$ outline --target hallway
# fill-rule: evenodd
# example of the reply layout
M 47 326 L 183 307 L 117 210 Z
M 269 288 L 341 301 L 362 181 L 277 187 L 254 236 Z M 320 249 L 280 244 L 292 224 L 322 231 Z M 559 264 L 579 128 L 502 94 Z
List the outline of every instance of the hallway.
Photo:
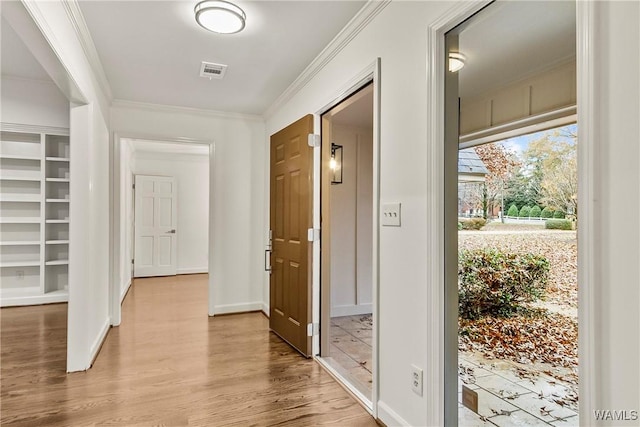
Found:
M 96 425 L 144 426 L 153 425 L 181 426 L 276 425 L 303 426 L 313 425 L 376 426 L 374 419 L 315 362 L 303 358 L 268 330 L 268 319 L 260 313 L 255 313 L 207 318 L 207 274 L 136 280 L 123 304 L 122 325 L 111 330 L 92 368 L 84 373 L 65 374 L 66 304 L 1 309 L 2 348 L 1 387 L 2 425 L 47 426 Z

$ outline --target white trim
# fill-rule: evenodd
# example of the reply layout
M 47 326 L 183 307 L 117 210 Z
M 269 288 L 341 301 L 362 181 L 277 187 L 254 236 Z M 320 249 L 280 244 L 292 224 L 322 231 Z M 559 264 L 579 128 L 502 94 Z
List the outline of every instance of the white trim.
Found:
M 85 20 L 78 3 L 76 0 L 67 0 L 62 2 L 64 8 L 75 31 L 77 37 L 82 47 L 90 67 L 97 79 L 98 83 L 109 101 L 112 99 L 112 91 L 96 48 Z
M 38 134 L 43 133 L 48 134 L 55 135 L 70 136 L 69 128 L 56 127 L 35 125 L 26 124 L 10 123 L 6 123 L 2 122 L 0 125 L 0 129 L 3 131 L 12 132 L 33 133 Z
M 266 302 L 262 302 L 261 305 L 261 310 L 266 317 L 268 318 L 270 317 L 270 313 L 269 306 Z
M 43 84 L 54 85 L 57 89 L 57 85 L 49 78 L 42 79 L 38 78 L 33 78 L 9 74 L 2 73 L 1 76 L 2 80 L 10 80 L 26 82 L 32 83 Z
M 386 426 L 390 427 L 395 426 L 410 426 L 411 424 L 405 420 L 385 403 L 386 402 L 380 401 L 378 403 L 378 419 L 383 422 Z M 429 425 L 436 425 L 434 424 L 426 424 Z
M 215 258 L 214 243 L 214 184 L 215 142 L 210 140 L 203 140 L 181 137 L 175 138 L 145 134 L 124 132 L 120 133 L 114 132 L 111 170 L 112 178 L 111 182 L 113 195 L 111 201 L 111 216 L 113 220 L 111 235 L 112 246 L 111 251 L 111 258 L 113 262 L 111 266 L 110 295 L 110 319 L 113 326 L 120 326 L 121 318 L 120 283 L 116 278 L 120 278 L 120 254 L 122 242 L 120 240 L 120 230 L 122 219 L 120 215 L 120 165 L 122 139 L 147 140 L 158 142 L 198 144 L 207 145 L 209 149 L 209 226 L 208 248 L 209 252 L 208 262 L 209 266 L 205 270 L 209 271 L 213 267 Z M 208 315 L 213 317 L 215 310 L 215 298 L 214 291 L 216 284 L 214 274 L 209 274 L 208 283 Z
M 121 287 L 120 296 L 120 304 L 122 304 L 131 286 L 133 281 L 133 276 L 124 287 Z
M 110 328 L 111 327 L 109 318 L 107 318 L 104 323 L 98 335 L 90 348 L 89 358 L 87 367 L 84 370 L 91 368 L 99 352 L 102 345 L 106 338 Z
M 216 117 L 230 119 L 235 119 L 257 121 L 263 122 L 263 116 L 257 115 L 229 112 L 189 107 L 149 103 L 118 99 L 114 99 L 111 104 L 112 108 L 125 108 L 150 111 L 154 112 L 176 114 L 180 114 L 197 115 L 209 117 Z
M 348 316 L 369 314 L 372 313 L 373 306 L 370 302 L 369 304 L 347 305 L 335 306 L 331 308 L 331 317 L 337 317 Z
M 18 306 L 47 304 L 68 302 L 68 291 L 59 291 L 40 294 L 30 295 L 19 292 L 12 292 L 14 289 L 6 289 L 1 291 L 0 292 L 0 307 L 7 307 Z M 35 291 L 40 292 L 40 289 L 36 286 Z
M 351 40 L 357 36 L 392 0 L 369 0 L 360 10 L 345 26 L 336 36 L 316 57 L 300 74 L 294 81 L 271 105 L 264 113 L 264 118 L 268 119 L 281 107 L 289 101 L 308 83 L 339 53 L 349 44 Z
M 515 137 L 567 125 L 576 122 L 577 118 L 576 111 L 576 105 L 533 116 L 511 122 L 472 133 L 460 136 L 459 141 L 459 148 L 462 149 Z
M 202 267 L 183 268 L 179 268 L 177 269 L 177 273 L 178 275 L 187 274 L 204 274 L 208 273 L 209 269 L 207 265 Z
M 444 201 L 444 80 L 445 59 L 444 34 L 491 2 L 487 0 L 475 2 L 458 3 L 429 26 L 427 32 L 427 126 L 428 132 L 426 168 L 427 172 L 427 204 L 426 227 L 428 231 L 427 252 L 428 290 L 426 294 L 425 309 L 429 316 L 426 340 L 427 344 L 426 353 L 428 357 L 425 367 L 425 377 L 429 380 L 424 383 L 426 400 L 426 425 L 445 425 L 445 377 L 444 372 L 445 366 L 444 349 L 445 337 L 444 310 L 445 306 L 444 289 L 444 213 L 442 208 Z M 384 410 L 391 411 L 381 401 L 380 405 Z
M 372 336 L 372 414 L 376 419 L 378 412 L 379 380 L 379 326 L 378 322 L 379 302 L 379 252 L 380 176 L 380 124 L 381 106 L 380 83 L 381 58 L 376 58 L 373 62 L 327 98 L 327 102 L 314 114 L 314 125 L 315 133 L 321 134 L 321 115 L 325 113 L 368 83 L 373 83 L 373 183 L 372 200 L 373 207 L 372 232 L 372 292 L 372 317 L 373 321 Z M 320 240 L 313 242 L 312 323 L 320 323 L 321 304 L 320 287 Z M 321 147 L 316 147 L 314 151 L 314 157 L 313 224 L 314 228 L 320 228 L 321 206 L 320 194 L 321 186 Z M 320 336 L 315 335 L 312 342 L 312 355 L 320 355 Z
M 260 311 L 264 311 L 264 304 L 261 300 L 256 302 L 252 302 L 232 304 L 218 305 L 214 307 L 214 315 L 237 313 L 249 312 Z
M 601 258 L 598 252 L 600 237 L 595 219 L 596 205 L 596 177 L 600 176 L 598 162 L 599 155 L 596 142 L 596 125 L 599 114 L 598 107 L 594 102 L 596 90 L 596 59 L 594 54 L 595 36 L 595 2 L 576 1 L 577 63 L 578 154 L 578 199 L 580 214 L 580 225 L 578 229 L 578 339 L 578 346 L 580 373 L 579 380 L 579 419 L 584 426 L 592 420 L 595 402 L 602 402 L 599 395 L 601 380 L 595 357 L 596 343 L 596 317 L 595 297 L 596 281 L 599 274 L 597 260 Z

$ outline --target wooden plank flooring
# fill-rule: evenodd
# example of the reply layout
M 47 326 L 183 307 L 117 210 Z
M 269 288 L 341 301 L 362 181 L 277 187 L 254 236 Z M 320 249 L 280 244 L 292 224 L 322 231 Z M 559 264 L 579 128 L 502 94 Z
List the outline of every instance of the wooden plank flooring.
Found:
M 207 275 L 193 275 L 165 278 L 137 279 L 123 305 L 123 324 L 117 328 L 112 328 L 93 367 L 87 372 L 66 374 L 66 304 L 29 307 L 5 308 L 1 310 L 0 424 L 20 426 L 302 426 L 321 425 L 350 426 L 376 426 L 374 419 L 315 362 L 305 359 L 269 331 L 267 318 L 258 313 L 208 318 L 207 313 Z

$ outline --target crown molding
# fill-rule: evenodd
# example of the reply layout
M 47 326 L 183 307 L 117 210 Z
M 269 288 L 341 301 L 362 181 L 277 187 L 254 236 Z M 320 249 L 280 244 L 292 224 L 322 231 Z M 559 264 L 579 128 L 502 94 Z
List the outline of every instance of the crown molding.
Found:
M 201 116 L 256 121 L 263 122 L 263 116 L 231 112 L 227 112 L 189 107 L 166 105 L 124 100 L 118 99 L 114 99 L 112 102 L 112 108 L 127 108 L 157 112 L 180 114 L 201 115 Z
M 93 72 L 100 87 L 109 100 L 113 99 L 112 91 L 102 64 L 93 40 L 77 0 L 67 0 L 61 2 L 66 12 L 84 52 L 88 62 Z
M 267 119 L 273 115 L 275 111 L 291 99 L 339 53 L 389 4 L 392 0 L 369 0 L 335 37 L 302 72 L 294 81 L 272 104 L 264 113 L 264 118 Z

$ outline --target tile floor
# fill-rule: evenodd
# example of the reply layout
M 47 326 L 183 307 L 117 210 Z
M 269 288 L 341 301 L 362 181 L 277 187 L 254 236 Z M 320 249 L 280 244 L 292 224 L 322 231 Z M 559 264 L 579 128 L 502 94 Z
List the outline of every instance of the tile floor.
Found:
M 532 376 L 520 374 L 523 368 L 530 371 L 527 367 L 513 362 L 502 360 L 489 360 L 480 355 L 472 353 L 459 353 L 459 377 L 458 382 L 459 402 L 462 402 L 462 384 L 478 393 L 478 414 L 459 404 L 459 426 L 578 426 L 578 416 L 576 404 L 567 403 L 564 398 L 572 394 L 571 387 L 543 373 Z
M 330 357 L 325 358 L 331 365 L 335 369 L 363 394 L 371 400 L 372 392 L 372 318 L 370 314 L 338 317 L 331 318 L 330 339 Z
M 571 427 L 579 425 L 576 404 L 568 404 L 562 399 L 572 393 L 571 387 L 543 373 L 532 375 L 523 375 L 524 370 L 531 371 L 531 367 L 504 360 L 489 360 L 478 354 L 468 352 L 459 354 L 459 377 L 458 382 L 459 402 L 462 402 L 462 384 L 478 393 L 478 414 L 459 404 L 459 426 L 469 427 L 476 426 L 540 426 Z M 371 369 L 372 353 L 372 323 L 370 315 L 336 317 L 331 319 L 330 342 L 330 356 L 325 359 L 363 394 L 371 399 L 372 379 Z

